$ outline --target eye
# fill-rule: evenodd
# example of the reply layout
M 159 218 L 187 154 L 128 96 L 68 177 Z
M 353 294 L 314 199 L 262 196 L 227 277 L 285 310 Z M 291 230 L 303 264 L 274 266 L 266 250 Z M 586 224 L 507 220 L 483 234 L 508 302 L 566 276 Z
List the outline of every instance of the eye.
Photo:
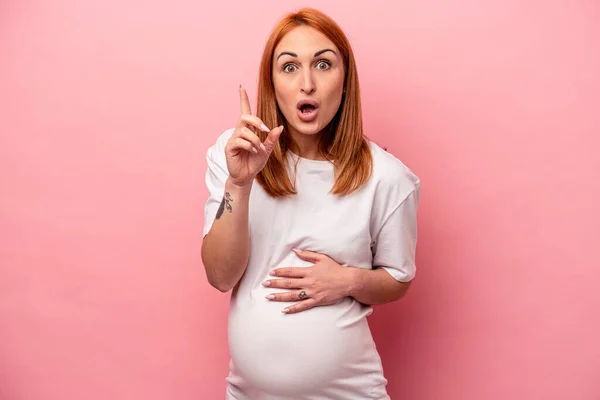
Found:
M 295 71 L 296 70 L 296 66 L 293 64 L 285 64 L 283 67 L 283 71 L 287 73 L 291 73 Z
M 330 68 L 331 67 L 331 63 L 329 61 L 325 60 L 320 60 L 317 64 L 317 69 L 324 70 L 326 70 Z

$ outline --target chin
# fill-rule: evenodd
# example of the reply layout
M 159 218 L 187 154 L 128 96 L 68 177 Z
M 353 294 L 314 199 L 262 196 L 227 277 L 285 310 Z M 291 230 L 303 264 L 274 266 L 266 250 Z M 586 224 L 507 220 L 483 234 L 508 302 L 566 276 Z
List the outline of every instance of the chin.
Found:
M 308 128 L 304 129 L 298 129 L 297 131 L 300 133 L 304 135 L 316 135 L 320 133 L 321 131 L 321 129 L 315 129 Z
M 322 124 L 318 123 L 318 121 L 314 121 L 310 123 L 299 121 L 295 121 L 290 125 L 299 133 L 305 135 L 316 135 L 320 133 L 323 129 Z

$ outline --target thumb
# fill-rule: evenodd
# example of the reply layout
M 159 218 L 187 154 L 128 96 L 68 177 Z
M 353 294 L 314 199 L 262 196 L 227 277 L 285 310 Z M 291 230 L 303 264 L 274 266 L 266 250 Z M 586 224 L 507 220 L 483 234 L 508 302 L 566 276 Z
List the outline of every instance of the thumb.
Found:
M 312 251 L 296 249 L 291 249 L 296 253 L 298 257 L 305 261 L 307 261 L 315 263 L 321 260 L 322 256 L 320 253 L 312 252 Z
M 266 139 L 264 142 L 264 144 L 269 154 L 270 153 L 271 153 L 275 147 L 283 130 L 283 125 L 278 127 L 271 130 Z

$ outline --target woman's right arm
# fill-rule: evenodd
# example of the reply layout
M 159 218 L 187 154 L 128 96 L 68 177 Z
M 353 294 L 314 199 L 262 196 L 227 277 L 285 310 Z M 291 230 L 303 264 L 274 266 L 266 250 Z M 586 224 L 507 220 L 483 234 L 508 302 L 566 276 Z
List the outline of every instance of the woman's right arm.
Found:
M 223 199 L 215 217 L 212 227 L 204 239 L 202 246 L 202 257 L 209 283 L 222 292 L 226 292 L 235 286 L 243 274 L 248 261 L 249 251 L 248 208 L 251 185 L 239 186 L 227 178 Z
M 223 292 L 229 291 L 235 286 L 245 271 L 249 256 L 249 238 L 248 213 L 250 192 L 255 177 L 264 167 L 278 140 L 283 130 L 282 125 L 270 131 L 258 117 L 251 115 L 250 104 L 245 90 L 240 87 L 240 93 L 241 117 L 235 130 L 225 146 L 225 156 L 228 173 L 224 186 L 223 198 L 210 228 L 203 241 L 201 253 L 203 262 L 209 283 L 214 287 Z M 270 132 L 263 144 L 250 127 Z

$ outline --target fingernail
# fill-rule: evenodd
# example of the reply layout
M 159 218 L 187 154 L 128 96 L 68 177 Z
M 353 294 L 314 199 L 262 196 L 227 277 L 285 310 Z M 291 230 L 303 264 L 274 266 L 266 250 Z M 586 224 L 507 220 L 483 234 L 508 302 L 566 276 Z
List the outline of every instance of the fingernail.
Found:
M 288 313 L 289 311 L 289 309 L 285 308 L 287 309 L 283 309 L 282 312 L 283 313 Z
M 271 282 L 267 280 L 267 281 L 262 282 L 262 285 L 267 287 L 270 286 L 271 283 L 269 283 Z
M 276 297 L 272 294 L 268 294 L 270 295 L 266 295 L 265 298 L 271 300 L 272 300 Z
M 260 147 L 263 151 L 266 151 L 266 146 L 265 148 L 264 143 L 263 145 L 261 142 Z
M 262 124 L 260 128 L 267 133 L 271 132 L 270 131 L 270 129 L 264 124 Z
M 293 251 L 297 254 L 301 253 L 302 251 L 302 250 L 295 248 L 293 248 L 292 251 Z
M 252 151 L 256 154 L 258 154 L 258 150 L 256 148 L 252 147 Z
M 269 274 L 271 276 L 275 276 L 275 271 L 270 271 Z

